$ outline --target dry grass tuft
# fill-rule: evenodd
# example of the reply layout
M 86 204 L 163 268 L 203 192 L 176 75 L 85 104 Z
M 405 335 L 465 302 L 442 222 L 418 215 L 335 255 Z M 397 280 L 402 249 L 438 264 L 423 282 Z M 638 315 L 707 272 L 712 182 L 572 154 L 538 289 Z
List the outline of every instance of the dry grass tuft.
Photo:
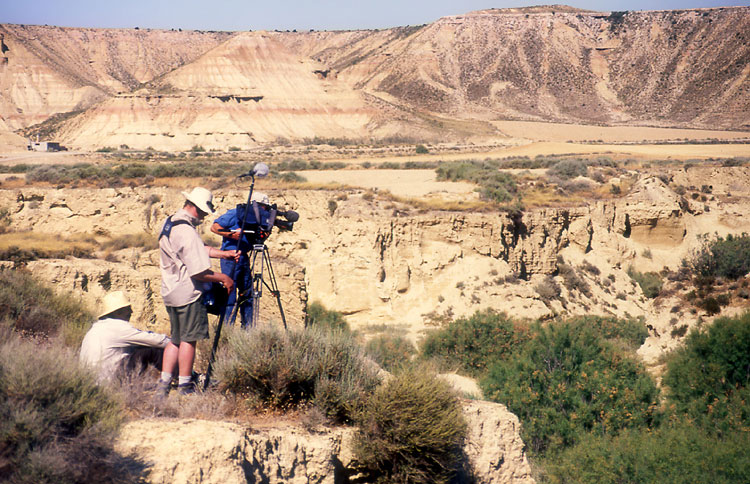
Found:
M 39 258 L 64 258 L 68 256 L 86 258 L 91 257 L 97 246 L 97 240 L 87 234 L 74 234 L 67 236 L 61 236 L 57 234 L 49 234 L 28 231 L 30 232 L 11 232 L 0 234 L 0 260 L 11 260 L 16 261 L 33 260 Z

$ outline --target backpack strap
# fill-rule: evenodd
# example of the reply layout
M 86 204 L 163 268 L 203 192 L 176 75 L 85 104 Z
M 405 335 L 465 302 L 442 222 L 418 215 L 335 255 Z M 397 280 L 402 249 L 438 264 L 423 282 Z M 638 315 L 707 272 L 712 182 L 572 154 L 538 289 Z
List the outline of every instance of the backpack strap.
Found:
M 159 240 L 165 236 L 169 238 L 171 231 L 175 226 L 185 224 L 190 225 L 189 221 L 181 220 L 173 221 L 171 216 L 167 218 L 165 223 L 159 236 Z

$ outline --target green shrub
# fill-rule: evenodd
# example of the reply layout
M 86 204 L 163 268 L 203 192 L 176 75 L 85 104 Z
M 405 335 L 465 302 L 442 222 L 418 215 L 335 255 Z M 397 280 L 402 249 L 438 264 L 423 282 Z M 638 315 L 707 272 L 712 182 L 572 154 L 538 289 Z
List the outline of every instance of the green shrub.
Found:
M 371 393 L 379 381 L 374 365 L 369 365 L 363 356 L 362 352 L 347 333 L 322 331 L 314 328 L 284 331 L 271 327 L 237 330 L 229 332 L 226 345 L 217 361 L 217 375 L 225 390 L 237 394 L 251 396 L 269 407 L 284 409 L 312 401 L 327 417 L 339 422 L 348 422 L 367 394 Z
M 50 165 L 36 166 L 25 174 L 28 182 L 46 182 L 52 184 L 68 184 L 83 180 L 91 181 L 111 186 L 122 185 L 122 179 L 139 179 L 148 177 L 161 178 L 188 177 L 213 177 L 218 178 L 236 176 L 246 171 L 246 165 L 239 163 L 207 163 L 201 161 L 145 164 L 140 162 L 96 165 L 88 163 L 79 163 L 72 165 Z
M 572 318 L 570 321 L 577 325 L 581 325 L 590 328 L 601 337 L 610 341 L 618 342 L 621 348 L 631 351 L 636 351 L 645 341 L 649 334 L 646 326 L 642 318 L 636 319 L 620 319 L 615 317 L 593 316 L 581 316 Z
M 515 348 L 524 342 L 528 336 L 526 331 L 522 327 L 515 324 L 503 313 L 498 314 L 491 310 L 477 312 L 468 319 L 464 318 L 453 321 L 445 327 L 429 332 L 421 346 L 421 354 L 427 358 L 436 358 L 451 369 L 458 368 L 471 375 L 479 375 L 485 372 L 489 366 L 498 360 L 507 358 Z
M 709 295 L 708 297 L 696 302 L 696 306 L 697 306 L 706 311 L 708 315 L 713 315 L 718 314 L 721 310 L 721 306 L 716 298 Z
M 559 257 L 557 262 L 559 275 L 563 278 L 564 284 L 568 291 L 576 290 L 586 297 L 591 298 L 593 294 L 590 286 L 584 278 L 580 276 L 577 270 L 563 261 L 561 257 Z
M 515 178 L 510 174 L 498 171 L 498 163 L 466 161 L 464 162 L 446 163 L 440 164 L 436 170 L 438 180 L 455 181 L 464 180 L 480 185 L 480 192 L 483 198 L 499 203 L 509 202 L 517 195 L 518 191 Z
M 285 172 L 278 175 L 278 179 L 284 182 L 291 183 L 303 183 L 307 181 L 306 178 L 294 172 Z
M 122 461 L 113 450 L 113 440 L 121 422 L 122 409 L 116 399 L 95 383 L 94 375 L 80 367 L 76 357 L 72 352 L 53 346 L 42 350 L 33 344 L 5 334 L 0 346 L 0 471 L 3 482 L 36 483 L 137 482 L 136 476 L 129 475 L 117 464 Z
M 711 326 L 704 332 L 693 330 L 688 334 L 684 346 L 675 351 L 670 355 L 663 381 L 668 388 L 668 400 L 676 418 L 688 418 L 705 427 L 725 432 L 737 427 L 747 427 L 747 420 L 750 416 L 750 335 L 750 311 L 737 318 L 717 318 Z
M 342 331 L 349 332 L 349 326 L 342 313 L 335 311 L 326 309 L 320 302 L 314 302 L 307 306 L 305 321 L 305 327 L 313 327 L 321 329 L 336 331 Z
M 409 368 L 399 373 L 376 390 L 363 409 L 358 418 L 358 429 L 354 443 L 354 454 L 360 470 L 366 477 L 366 482 L 395 483 L 448 483 L 459 468 L 461 460 L 461 451 L 467 431 L 460 402 L 455 391 L 433 373 L 423 368 Z
M 561 294 L 561 289 L 554 279 L 553 277 L 548 276 L 541 282 L 535 285 L 534 288 L 537 293 L 543 301 L 548 302 L 560 298 Z
M 416 145 L 415 150 L 417 154 L 425 154 L 429 153 L 429 151 L 424 145 L 418 144 L 420 145 Z
M 382 334 L 368 341 L 365 347 L 366 353 L 377 363 L 386 370 L 392 372 L 398 369 L 405 364 L 408 364 L 416 353 L 416 349 L 412 342 L 402 336 L 387 334 Z
M 703 276 L 725 277 L 731 279 L 737 279 L 744 276 L 750 272 L 750 235 L 744 233 L 739 236 L 729 234 L 725 238 L 718 236 L 711 238 L 704 236 L 701 247 L 687 259 L 682 263 L 690 268 L 694 273 Z
M 559 178 L 565 180 L 571 179 L 580 176 L 586 176 L 588 171 L 588 167 L 585 161 L 572 159 L 563 159 L 547 170 L 547 174 L 550 176 Z
M 610 484 L 633 483 L 664 483 L 677 484 L 710 483 L 725 484 L 750 482 L 750 433 L 735 430 L 721 439 L 689 425 L 678 425 L 653 430 L 649 429 L 628 430 L 617 436 L 588 436 L 575 446 L 545 460 L 543 466 L 547 475 L 541 482 L 550 483 Z
M 12 222 L 11 211 L 8 207 L 0 207 L 0 233 L 5 233 L 9 228 Z
M 658 273 L 652 272 L 643 273 L 635 271 L 631 266 L 626 273 L 640 286 L 645 296 L 652 299 L 657 297 L 661 291 L 663 284 L 661 277 Z
M 332 199 L 328 201 L 327 209 L 328 208 L 329 216 L 333 216 L 338 207 L 338 205 L 336 201 Z
M 513 353 L 509 359 L 497 362 L 481 382 L 484 394 L 494 401 L 505 404 L 523 423 L 522 437 L 532 452 L 541 454 L 550 449 L 560 449 L 574 444 L 585 434 L 610 435 L 626 428 L 650 425 L 655 417 L 658 389 L 639 362 L 603 339 L 599 331 L 582 320 L 548 324 L 537 327 L 533 338 L 517 353 Z
M 79 297 L 69 293 L 57 293 L 50 287 L 40 282 L 25 270 L 7 270 L 0 270 L 0 323 L 25 334 L 40 334 L 48 336 L 61 335 L 66 345 L 77 348 L 79 347 L 83 337 L 94 317 L 82 303 Z

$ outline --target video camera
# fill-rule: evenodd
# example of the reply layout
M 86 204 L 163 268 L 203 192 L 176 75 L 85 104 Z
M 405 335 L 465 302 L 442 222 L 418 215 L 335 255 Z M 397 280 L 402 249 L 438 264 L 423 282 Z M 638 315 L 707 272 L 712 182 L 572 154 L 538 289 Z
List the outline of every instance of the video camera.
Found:
M 240 221 L 244 220 L 243 235 L 240 241 L 240 250 L 245 251 L 249 250 L 253 245 L 264 244 L 266 239 L 270 236 L 273 227 L 277 227 L 281 231 L 292 231 L 294 223 L 299 219 L 299 214 L 291 210 L 279 210 L 276 204 L 266 204 L 253 201 L 249 207 L 246 203 L 236 205 L 237 216 Z

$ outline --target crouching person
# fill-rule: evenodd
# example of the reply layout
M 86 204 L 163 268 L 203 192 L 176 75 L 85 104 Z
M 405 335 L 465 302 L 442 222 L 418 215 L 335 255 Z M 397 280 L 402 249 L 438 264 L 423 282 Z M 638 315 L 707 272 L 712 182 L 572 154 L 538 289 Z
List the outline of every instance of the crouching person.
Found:
M 142 373 L 151 365 L 160 370 L 163 352 L 170 340 L 166 335 L 139 330 L 128 323 L 133 313 L 130 303 L 122 291 L 114 291 L 106 295 L 102 300 L 101 313 L 83 339 L 80 354 L 80 361 L 96 369 L 98 381 L 102 382 Z

